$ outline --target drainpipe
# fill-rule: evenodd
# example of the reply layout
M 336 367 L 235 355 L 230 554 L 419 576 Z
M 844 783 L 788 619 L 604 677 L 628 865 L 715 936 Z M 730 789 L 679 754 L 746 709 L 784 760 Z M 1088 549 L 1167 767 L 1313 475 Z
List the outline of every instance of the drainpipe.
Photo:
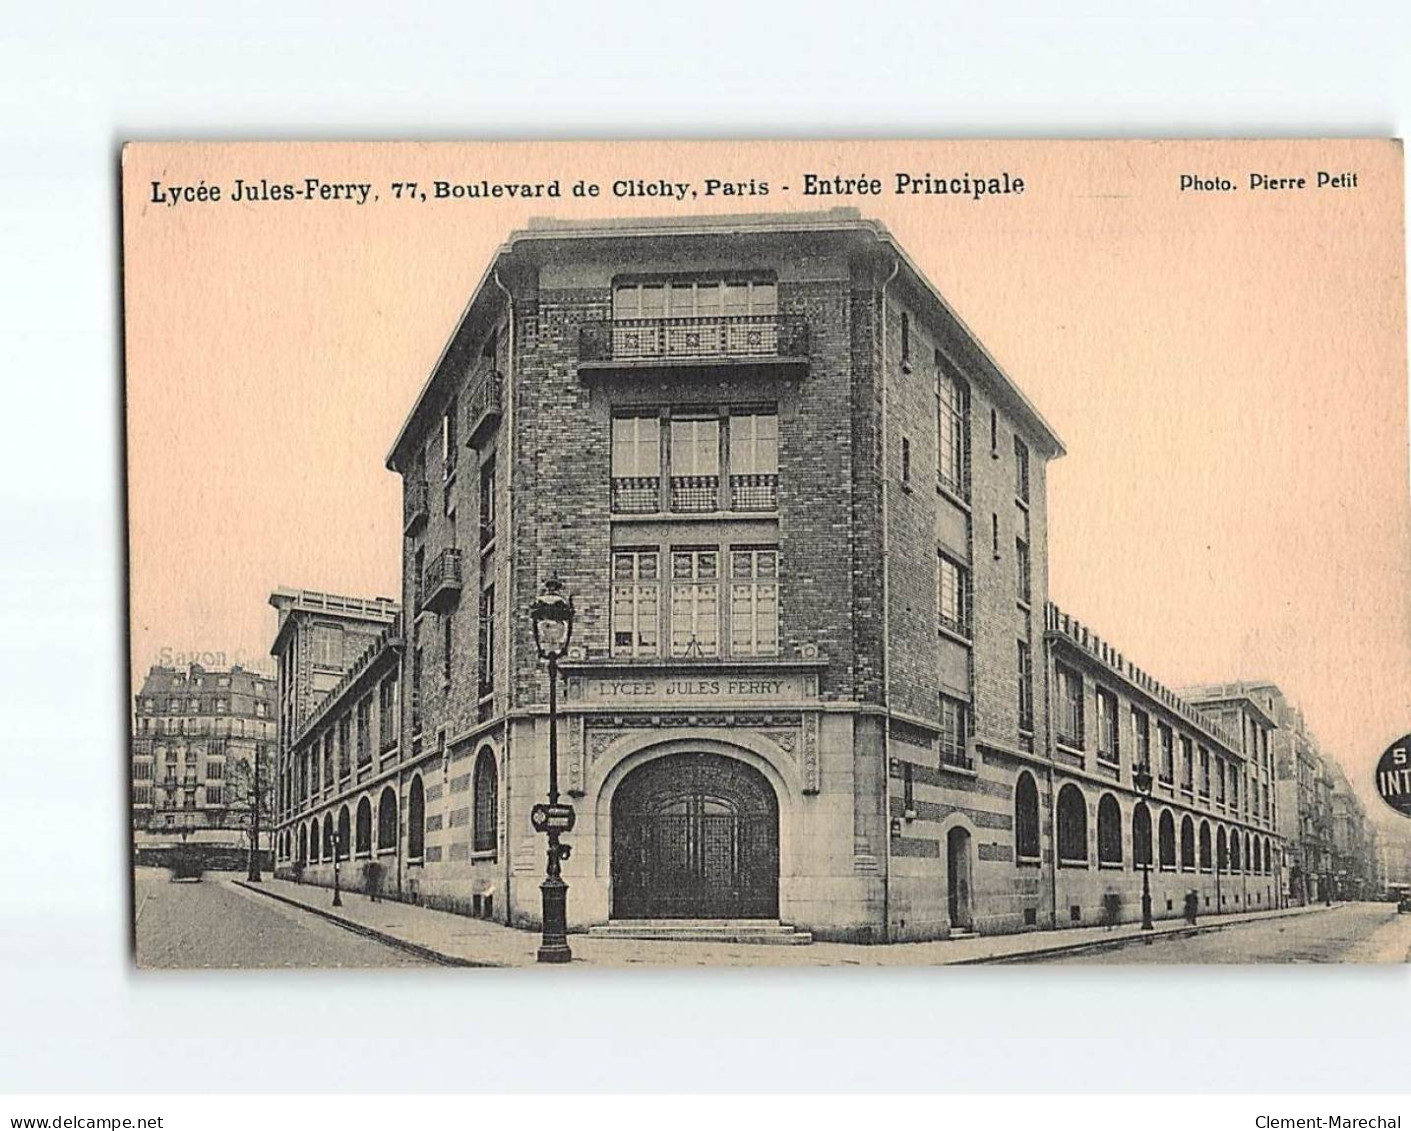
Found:
M 880 420 L 882 595 L 882 640 L 884 728 L 883 773 L 883 828 L 886 848 L 885 857 L 886 871 L 883 883 L 883 941 L 891 941 L 890 896 L 892 856 L 890 802 L 891 701 L 890 692 L 890 605 L 889 586 L 890 558 L 889 503 L 888 480 L 890 469 L 887 438 L 888 410 L 887 290 L 900 271 L 900 260 L 894 256 L 891 271 L 880 289 L 880 374 L 882 394 Z
M 508 310 L 508 330 L 504 398 L 504 424 L 503 431 L 506 453 L 504 542 L 508 581 L 504 588 L 508 600 L 505 637 L 505 721 L 502 745 L 502 779 L 504 783 L 505 846 L 504 851 L 504 911 L 506 924 L 512 921 L 512 845 L 510 827 L 512 816 L 512 776 L 511 767 L 512 725 L 509 717 L 515 683 L 513 639 L 515 634 L 514 613 L 514 560 L 515 540 L 513 518 L 514 492 L 514 430 L 516 335 L 516 315 L 513 295 L 502 282 L 497 267 L 492 271 L 492 280 L 505 297 Z

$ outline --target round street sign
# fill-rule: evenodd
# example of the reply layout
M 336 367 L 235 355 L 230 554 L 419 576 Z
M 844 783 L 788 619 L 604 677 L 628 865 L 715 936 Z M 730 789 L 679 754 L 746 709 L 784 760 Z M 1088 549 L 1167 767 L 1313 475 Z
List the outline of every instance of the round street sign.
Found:
M 1375 776 L 1377 790 L 1386 803 L 1404 816 L 1411 818 L 1411 733 L 1389 746 L 1377 765 Z

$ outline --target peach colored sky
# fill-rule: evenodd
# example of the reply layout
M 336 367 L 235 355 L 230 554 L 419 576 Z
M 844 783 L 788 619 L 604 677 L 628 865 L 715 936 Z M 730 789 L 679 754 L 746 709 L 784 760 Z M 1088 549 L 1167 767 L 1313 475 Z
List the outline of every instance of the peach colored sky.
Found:
M 495 247 L 529 218 L 790 210 L 849 204 L 884 222 L 1062 437 L 1070 453 L 1049 471 L 1051 596 L 1165 683 L 1271 677 L 1294 699 L 1361 790 L 1384 746 L 1411 728 L 1411 506 L 1408 485 L 1402 151 L 1396 142 L 934 142 L 135 145 L 124 154 L 124 228 L 133 679 L 167 653 L 213 652 L 266 668 L 274 621 L 266 596 L 281 583 L 363 595 L 399 594 L 400 491 L 383 458 Z M 377 202 L 151 203 L 151 183 L 220 185 L 228 198 L 236 179 L 303 182 L 372 182 Z M 552 180 L 564 186 L 561 200 L 396 201 L 392 181 Z M 894 172 L 1022 176 L 1023 195 L 981 199 L 891 195 Z M 667 201 L 612 198 L 614 179 L 769 181 L 771 195 Z M 1252 193 L 1248 174 L 1314 177 L 1319 170 L 1358 172 L 1358 188 Z M 805 198 L 802 175 L 881 177 L 882 196 Z M 1234 193 L 1178 192 L 1181 173 L 1229 177 Z M 602 183 L 602 198 L 574 200 L 568 190 L 579 177 Z

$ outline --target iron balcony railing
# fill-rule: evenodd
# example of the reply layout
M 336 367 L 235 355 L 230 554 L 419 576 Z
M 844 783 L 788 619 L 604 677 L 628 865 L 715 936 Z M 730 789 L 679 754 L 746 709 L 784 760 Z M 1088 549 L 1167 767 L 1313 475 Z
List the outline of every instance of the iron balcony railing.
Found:
M 757 314 L 695 318 L 652 318 L 607 320 L 585 323 L 580 331 L 579 360 L 592 362 L 752 358 L 807 359 L 809 342 L 807 322 L 799 315 Z
M 419 525 L 426 520 L 429 514 L 429 484 L 424 480 L 412 479 L 407 481 L 404 496 L 404 533 L 410 533 Z
M 671 476 L 670 481 L 670 509 L 675 512 L 705 512 L 718 510 L 719 477 L 715 475 L 692 475 L 688 476 Z
M 462 555 L 459 549 L 449 548 L 442 551 L 426 568 L 423 581 L 424 607 L 433 612 L 440 612 L 458 600 L 462 586 Z
M 778 508 L 778 474 L 759 473 L 734 475 L 730 475 L 730 491 L 731 509 L 738 511 L 772 511 Z
M 486 366 L 472 377 L 465 407 L 465 429 L 468 445 L 479 447 L 492 432 L 503 415 L 504 382 L 502 374 L 491 366 Z

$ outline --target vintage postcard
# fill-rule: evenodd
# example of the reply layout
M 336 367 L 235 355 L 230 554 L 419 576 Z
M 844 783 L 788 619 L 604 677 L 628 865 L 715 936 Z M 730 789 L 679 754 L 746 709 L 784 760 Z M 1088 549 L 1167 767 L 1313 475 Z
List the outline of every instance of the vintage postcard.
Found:
M 1270 141 L 131 144 L 121 157 L 131 666 L 130 806 L 136 962 L 143 967 L 1405 962 L 1411 949 L 1411 773 L 1411 500 L 1409 496 L 1402 146 L 1395 140 Z

